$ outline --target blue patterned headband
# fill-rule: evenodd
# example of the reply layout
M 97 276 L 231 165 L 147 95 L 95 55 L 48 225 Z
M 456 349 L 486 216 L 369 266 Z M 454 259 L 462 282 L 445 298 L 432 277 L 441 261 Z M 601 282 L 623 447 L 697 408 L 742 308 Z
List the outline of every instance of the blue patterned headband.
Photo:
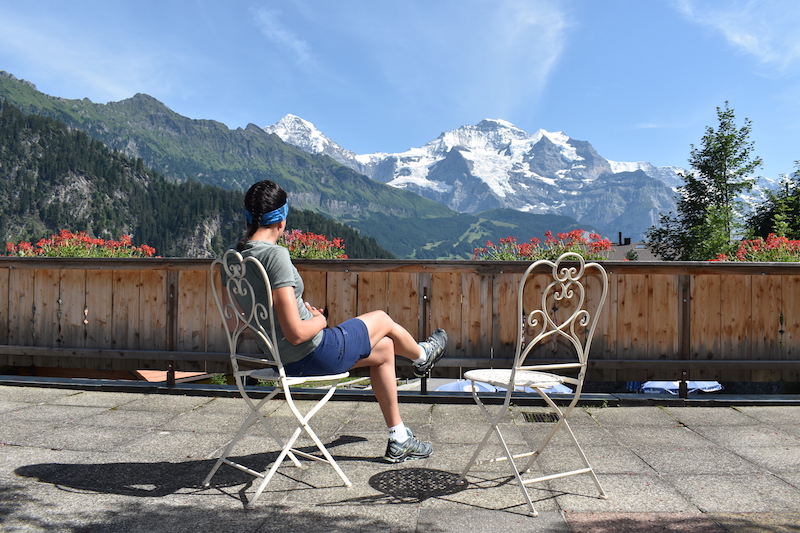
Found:
M 266 226 L 285 220 L 288 214 L 288 201 L 283 206 L 279 208 L 264 214 L 259 222 L 259 226 Z M 250 212 L 246 210 L 245 213 L 246 220 L 249 225 L 253 224 L 253 218 Z

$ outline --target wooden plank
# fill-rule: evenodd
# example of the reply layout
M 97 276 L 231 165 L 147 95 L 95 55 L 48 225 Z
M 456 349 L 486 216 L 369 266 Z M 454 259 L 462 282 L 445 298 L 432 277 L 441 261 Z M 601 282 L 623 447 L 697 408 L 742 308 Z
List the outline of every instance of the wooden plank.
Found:
M 615 314 L 612 306 L 616 299 L 616 285 L 611 279 L 611 273 L 608 274 L 609 280 L 605 302 L 603 308 L 598 308 L 602 294 L 602 277 L 597 273 L 590 271 L 587 275 L 585 285 L 587 289 L 587 308 L 593 316 L 597 315 L 597 323 L 588 360 L 616 358 L 616 349 L 614 343 L 614 339 L 611 334 L 615 320 Z M 607 381 L 616 381 L 616 369 L 603 369 L 600 376 L 600 380 Z
M 106 270 L 90 270 L 86 271 L 85 293 L 86 305 L 85 342 L 84 346 L 94 348 L 104 348 L 112 345 L 115 334 L 114 329 L 113 311 L 114 295 L 113 272 Z M 111 363 L 107 361 L 102 361 L 93 366 L 106 370 L 114 369 Z
M 462 322 L 460 328 L 463 333 L 464 340 L 462 349 L 456 353 L 461 357 L 485 357 L 490 353 L 492 333 L 491 297 L 488 277 L 474 274 L 462 274 L 461 285 L 463 293 Z
M 0 269 L 0 344 L 7 344 L 9 340 L 9 293 L 9 287 L 10 269 L 6 268 L 7 269 Z M 6 358 L 0 358 L 0 365 L 6 364 Z
M 649 307 L 649 301 L 646 274 L 633 274 L 617 277 L 618 305 L 617 328 L 618 337 L 617 344 L 617 357 L 632 359 L 647 359 L 647 343 L 648 335 L 647 328 L 648 324 L 647 315 Z
M 59 270 L 49 269 L 40 269 L 35 271 L 34 285 L 35 289 L 34 297 L 35 319 L 34 346 L 59 346 L 59 313 L 60 309 L 59 302 L 62 296 L 59 292 Z M 66 287 L 66 297 L 71 298 L 76 288 L 72 287 Z M 84 288 L 82 284 L 80 287 L 81 305 Z M 82 279 L 83 271 L 75 271 Z
M 494 274 L 492 294 L 493 298 L 492 303 L 492 341 L 493 349 L 489 357 L 504 359 L 513 358 L 517 344 L 518 324 L 522 317 L 518 316 L 517 301 L 518 288 L 521 277 L 519 274 L 504 274 Z
M 389 280 L 388 273 L 382 272 L 365 272 L 358 275 L 356 314 L 359 315 L 376 310 L 388 311 L 388 284 Z
M 323 272 L 405 272 L 410 273 L 433 272 L 448 272 L 489 274 L 494 273 L 522 273 L 530 263 L 526 261 L 487 261 L 395 259 L 390 260 L 370 259 L 350 259 L 346 260 L 293 260 L 299 269 Z M 623 275 L 636 274 L 734 275 L 800 275 L 800 263 L 692 262 L 666 261 L 602 261 L 608 271 Z M 208 270 L 212 259 L 176 258 L 121 258 L 88 260 L 79 258 L 40 258 L 0 257 L 0 268 L 31 269 L 54 269 L 145 270 L 161 271 L 178 270 Z
M 112 275 L 112 292 L 113 302 L 111 319 L 113 326 L 113 335 L 109 345 L 114 349 L 129 350 L 139 350 L 140 287 L 141 289 L 140 271 L 130 270 L 113 270 Z
M 752 325 L 751 319 L 752 315 L 751 299 L 752 281 L 750 276 L 720 276 L 721 339 L 721 358 L 735 360 L 749 359 L 752 354 L 752 345 L 751 341 Z M 749 381 L 752 373 L 748 370 L 737 372 L 732 381 Z
M 387 294 L 388 298 L 387 310 L 393 320 L 408 330 L 416 339 L 421 339 L 420 323 L 422 306 L 419 288 L 419 274 L 413 273 L 389 273 Z
M 690 355 L 692 359 L 705 360 L 722 359 L 721 333 L 722 323 L 720 289 L 721 291 L 721 281 L 719 276 L 711 275 L 695 276 L 692 281 L 690 290 L 691 298 L 691 323 L 690 342 L 691 348 Z
M 63 348 L 71 348 L 80 349 L 86 347 L 86 335 L 88 319 L 86 301 L 86 292 L 87 274 L 96 271 L 92 270 L 61 270 L 59 279 L 60 289 L 58 297 L 59 307 L 58 313 L 59 317 L 58 324 L 59 329 L 58 344 L 54 345 Z M 61 358 L 55 366 L 66 368 L 83 368 L 87 365 L 85 359 L 78 355 Z M 95 318 L 102 320 L 106 318 L 100 314 Z M 112 295 L 108 294 L 109 300 Z
M 167 319 L 167 306 L 168 290 L 166 278 L 166 271 L 152 270 L 144 270 L 140 272 L 141 285 L 139 296 L 140 297 L 138 322 L 140 334 L 139 345 L 142 350 L 168 350 Z
M 781 276 L 782 286 L 782 307 L 781 312 L 782 322 L 781 347 L 781 360 L 795 360 L 800 359 L 800 275 Z M 790 382 L 800 382 L 800 367 L 790 371 L 784 370 L 781 374 L 781 379 Z
M 208 305 L 206 300 L 207 292 L 207 280 L 205 272 L 199 271 L 181 271 L 178 276 L 178 285 L 176 349 L 182 351 L 205 351 L 205 339 L 204 335 Z
M 304 291 L 303 296 L 304 300 L 313 306 L 321 309 L 331 307 L 328 301 L 327 288 L 327 278 L 328 274 L 324 272 L 308 271 L 302 271 L 300 272 L 304 285 Z
M 456 356 L 464 353 L 464 345 L 462 333 L 462 307 L 461 276 L 457 273 L 432 273 L 431 278 L 431 286 L 428 335 L 438 328 L 442 328 L 448 332 L 447 354 Z
M 757 360 L 775 360 L 781 358 L 780 333 L 781 327 L 782 291 L 781 276 L 758 276 L 751 278 L 752 292 L 750 296 L 751 316 L 750 322 L 752 329 L 751 358 Z M 780 372 L 770 371 L 751 371 L 751 381 L 771 382 L 780 380 Z
M 35 317 L 34 288 L 35 270 L 28 270 L 12 269 L 9 273 L 9 297 L 8 301 L 9 317 L 8 327 L 9 333 L 8 343 L 12 345 L 23 346 L 34 346 L 34 321 Z M 28 366 L 33 364 L 33 357 L 15 354 L 9 354 L 7 358 L 8 364 L 12 366 Z
M 328 323 L 334 325 L 338 324 L 357 315 L 357 300 L 358 274 L 349 272 L 343 272 L 341 273 L 331 273 L 328 277 L 328 288 L 327 292 L 328 312 Z
M 679 334 L 679 308 L 680 298 L 678 277 L 674 275 L 655 274 L 647 276 L 648 304 L 647 319 L 648 341 L 648 359 L 674 359 L 680 357 Z
M 229 349 L 226 333 L 223 321 L 213 295 L 213 288 L 209 278 L 208 283 L 206 283 L 207 291 L 206 299 L 208 303 L 206 331 L 206 350 L 212 352 L 227 352 Z M 220 273 L 217 269 L 214 274 L 216 281 L 216 287 L 220 289 Z M 211 275 L 210 270 L 208 275 Z

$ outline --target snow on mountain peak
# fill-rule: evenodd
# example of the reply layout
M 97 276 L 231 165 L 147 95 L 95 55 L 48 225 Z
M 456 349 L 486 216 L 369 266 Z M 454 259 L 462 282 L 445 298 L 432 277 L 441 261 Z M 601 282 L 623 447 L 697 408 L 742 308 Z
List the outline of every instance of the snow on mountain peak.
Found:
M 674 209 L 674 196 L 669 189 L 679 179 L 676 167 L 655 167 L 647 163 L 627 163 L 609 162 L 596 153 L 588 142 L 573 140 L 563 132 L 550 132 L 542 129 L 529 133 L 504 120 L 489 118 L 445 132 L 426 144 L 400 153 L 375 153 L 361 156 L 346 150 L 326 137 L 309 122 L 288 114 L 276 124 L 263 129 L 279 136 L 286 142 L 309 152 L 328 155 L 344 165 L 383 183 L 415 192 L 459 211 L 473 213 L 496 208 L 507 208 L 536 213 L 555 213 L 570 216 L 599 228 L 605 227 L 637 236 L 656 221 L 656 214 Z M 641 171 L 663 182 L 640 184 L 638 175 L 616 175 Z M 650 200 L 643 202 L 636 194 L 648 194 Z
M 329 139 L 316 128 L 311 122 L 292 114 L 287 114 L 274 125 L 263 128 L 267 133 L 272 133 L 277 135 L 285 142 L 295 145 L 308 152 L 315 153 L 324 153 L 328 147 L 332 145 L 338 146 Z

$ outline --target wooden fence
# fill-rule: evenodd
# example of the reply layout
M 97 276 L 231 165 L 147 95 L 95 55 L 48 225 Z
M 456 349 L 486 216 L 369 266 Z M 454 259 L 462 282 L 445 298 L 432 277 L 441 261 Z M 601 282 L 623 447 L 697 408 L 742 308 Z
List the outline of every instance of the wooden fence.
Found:
M 0 366 L 40 366 L 69 368 L 190 370 L 227 371 L 227 346 L 209 287 L 209 260 L 179 259 L 92 259 L 0 258 Z M 609 299 L 592 346 L 589 380 L 607 381 L 659 379 L 711 379 L 725 381 L 800 381 L 800 264 L 636 262 L 604 262 L 610 278 Z M 306 300 L 318 307 L 328 307 L 331 324 L 370 310 L 383 309 L 421 339 L 437 326 L 447 329 L 450 339 L 447 355 L 437 367 L 437 373 L 454 377 L 467 368 L 508 365 L 513 353 L 517 322 L 515 296 L 518 279 L 527 264 L 522 262 L 351 260 L 343 261 L 297 261 L 306 284 Z

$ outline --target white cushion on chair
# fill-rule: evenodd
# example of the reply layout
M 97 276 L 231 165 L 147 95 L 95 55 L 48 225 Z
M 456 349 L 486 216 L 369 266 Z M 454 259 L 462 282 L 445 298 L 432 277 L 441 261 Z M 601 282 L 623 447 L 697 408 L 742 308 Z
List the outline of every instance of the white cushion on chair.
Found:
M 565 382 L 560 375 L 534 371 L 526 371 L 518 370 L 515 375 L 513 387 L 547 388 L 562 384 Z M 480 381 L 488 383 L 497 387 L 511 388 L 511 369 L 477 369 L 468 371 L 464 375 L 465 378 L 475 381 Z
M 268 381 L 276 381 L 280 379 L 280 374 L 272 368 L 264 368 L 262 369 L 258 369 L 253 371 L 249 374 L 251 378 L 258 379 Z

